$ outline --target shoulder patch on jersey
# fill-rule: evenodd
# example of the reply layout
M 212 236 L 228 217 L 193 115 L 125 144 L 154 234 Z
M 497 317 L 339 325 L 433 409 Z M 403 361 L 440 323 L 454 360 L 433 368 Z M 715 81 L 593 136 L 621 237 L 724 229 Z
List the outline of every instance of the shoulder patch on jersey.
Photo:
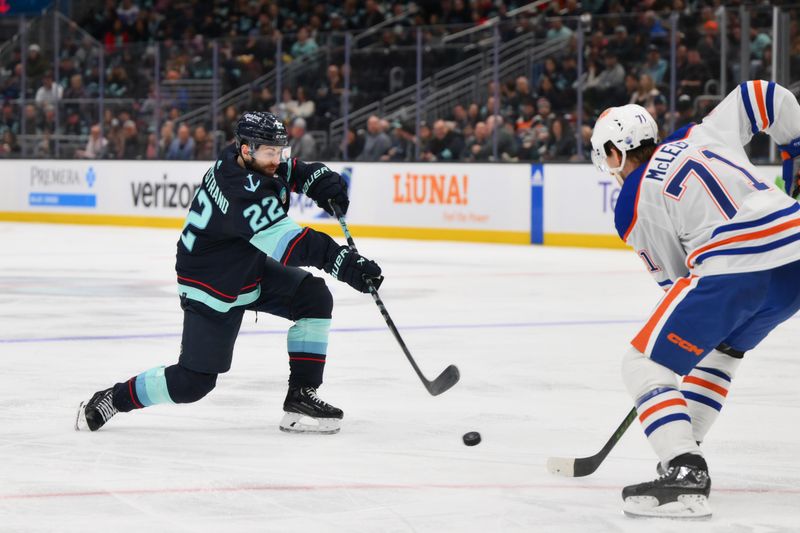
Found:
M 636 208 L 638 192 L 642 181 L 647 164 L 643 164 L 630 173 L 624 182 L 616 203 L 614 216 L 615 226 L 618 234 L 624 242 L 626 238 L 636 219 Z

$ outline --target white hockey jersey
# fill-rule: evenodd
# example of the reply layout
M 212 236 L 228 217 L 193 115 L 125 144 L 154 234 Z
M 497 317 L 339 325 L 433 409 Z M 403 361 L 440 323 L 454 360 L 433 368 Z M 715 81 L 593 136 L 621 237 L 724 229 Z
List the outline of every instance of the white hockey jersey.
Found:
M 625 179 L 615 209 L 615 224 L 620 237 L 634 248 L 658 283 L 666 290 L 678 279 L 690 273 L 699 276 L 764 270 L 800 260 L 800 205 L 758 172 L 748 159 L 744 147 L 756 132 L 765 131 L 780 145 L 800 137 L 800 105 L 789 91 L 773 82 L 756 80 L 743 83 L 734 90 L 699 124 L 683 128 L 664 141 L 647 164 L 640 166 Z

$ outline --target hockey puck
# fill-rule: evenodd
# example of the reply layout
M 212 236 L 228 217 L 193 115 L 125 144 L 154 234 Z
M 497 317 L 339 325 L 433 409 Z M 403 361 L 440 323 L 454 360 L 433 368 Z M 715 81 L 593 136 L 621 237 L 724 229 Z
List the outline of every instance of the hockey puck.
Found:
M 464 434 L 462 438 L 465 445 L 470 446 L 475 446 L 481 442 L 481 437 L 480 433 L 476 432 L 469 432 Z

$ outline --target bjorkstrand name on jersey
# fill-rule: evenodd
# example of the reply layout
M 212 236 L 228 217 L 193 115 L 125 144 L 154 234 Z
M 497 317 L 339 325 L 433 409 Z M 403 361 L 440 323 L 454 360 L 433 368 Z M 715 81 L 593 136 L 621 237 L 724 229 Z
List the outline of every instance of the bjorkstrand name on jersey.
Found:
M 215 179 L 214 172 L 214 167 L 212 166 L 205 175 L 204 182 L 209 194 L 223 214 L 226 214 L 229 207 L 229 201 L 222 193 Z M 219 167 L 220 162 L 218 162 L 217 167 Z

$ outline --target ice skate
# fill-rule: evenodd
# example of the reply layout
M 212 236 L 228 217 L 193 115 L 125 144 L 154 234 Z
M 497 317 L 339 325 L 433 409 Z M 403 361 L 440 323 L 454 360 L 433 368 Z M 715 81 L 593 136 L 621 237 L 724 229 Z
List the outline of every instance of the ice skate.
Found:
M 341 410 L 325 402 L 318 397 L 314 387 L 291 387 L 288 392 L 284 404 L 285 413 L 280 425 L 281 431 L 297 433 L 308 433 L 331 434 L 339 432 L 343 414 Z
M 711 484 L 705 461 L 699 456 L 686 454 L 673 460 L 664 475 L 653 481 L 625 487 L 622 492 L 624 503 L 623 510 L 626 515 L 634 517 L 657 517 L 687 519 L 702 519 L 711 517 L 711 510 L 708 500 Z
M 102 427 L 109 419 L 115 415 L 118 411 L 113 405 L 113 388 L 109 388 L 95 393 L 88 402 L 80 402 L 75 424 L 76 431 L 96 431 Z

